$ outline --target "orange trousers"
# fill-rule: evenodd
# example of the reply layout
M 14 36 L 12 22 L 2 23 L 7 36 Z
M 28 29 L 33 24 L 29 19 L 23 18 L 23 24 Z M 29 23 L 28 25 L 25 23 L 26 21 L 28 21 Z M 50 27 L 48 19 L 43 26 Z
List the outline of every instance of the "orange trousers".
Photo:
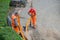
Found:
M 19 32 L 19 28 L 16 26 L 15 28 L 15 24 L 12 23 L 12 27 L 18 34 Z
M 35 27 L 36 25 L 36 16 L 32 16 L 34 17 L 31 17 L 31 21 L 33 26 Z

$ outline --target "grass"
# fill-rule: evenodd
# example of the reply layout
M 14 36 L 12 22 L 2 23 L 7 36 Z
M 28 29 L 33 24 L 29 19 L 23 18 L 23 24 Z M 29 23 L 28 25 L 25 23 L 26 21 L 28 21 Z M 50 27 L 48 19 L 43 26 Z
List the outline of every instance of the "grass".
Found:
M 6 19 L 8 13 L 9 5 L 10 0 L 0 0 L 0 40 L 22 40 L 22 39 L 14 30 L 13 31 L 11 27 L 7 26 Z
M 6 19 L 8 11 L 9 5 L 10 0 L 0 0 L 0 27 L 3 26 L 5 27 L 7 24 L 6 23 Z
M 0 40 L 22 40 L 22 39 L 14 30 L 13 31 L 11 27 L 1 27 L 0 30 Z

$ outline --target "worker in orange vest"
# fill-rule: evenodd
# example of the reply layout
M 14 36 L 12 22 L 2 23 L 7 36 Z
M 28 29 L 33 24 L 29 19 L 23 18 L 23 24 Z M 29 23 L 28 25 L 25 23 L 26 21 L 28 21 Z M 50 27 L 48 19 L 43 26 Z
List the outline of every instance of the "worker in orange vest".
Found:
M 19 35 L 20 27 L 18 25 L 18 21 L 20 25 L 20 18 L 18 19 L 19 16 L 18 13 L 14 13 L 16 14 L 12 14 L 11 19 L 12 17 L 12 27 Z
M 32 7 L 32 3 L 31 2 L 31 7 L 29 11 L 28 12 L 28 13 L 31 17 L 31 22 L 33 26 L 33 28 L 36 28 L 36 10 Z

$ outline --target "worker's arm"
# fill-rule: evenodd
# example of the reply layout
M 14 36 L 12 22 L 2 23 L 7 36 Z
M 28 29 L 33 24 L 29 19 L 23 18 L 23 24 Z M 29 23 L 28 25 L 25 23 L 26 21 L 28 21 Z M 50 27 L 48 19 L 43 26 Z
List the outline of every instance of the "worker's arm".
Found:
M 15 28 L 18 27 L 20 31 L 20 28 L 16 19 L 14 19 L 15 24 Z
M 14 20 L 15 26 L 18 26 L 17 20 L 15 18 Z
M 29 13 L 27 14 L 31 16 L 31 13 L 27 12 Z
M 33 16 L 36 16 L 36 14 L 35 12 Z
M 31 17 L 36 16 L 36 13 L 33 14 L 35 15 L 31 15 L 31 13 L 28 13 L 28 15 L 33 16 Z

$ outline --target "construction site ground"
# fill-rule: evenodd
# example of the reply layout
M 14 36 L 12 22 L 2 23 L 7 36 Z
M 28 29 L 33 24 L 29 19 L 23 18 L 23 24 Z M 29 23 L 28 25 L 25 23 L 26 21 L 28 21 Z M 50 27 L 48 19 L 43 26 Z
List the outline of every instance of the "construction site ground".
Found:
M 60 10 L 59 12 L 60 8 L 59 9 L 60 5 L 59 2 L 60 4 L 60 0 L 33 0 L 33 6 L 36 10 L 37 16 L 37 25 L 36 29 L 33 29 L 29 30 L 27 34 L 25 32 L 25 34 L 28 39 L 29 40 L 60 40 Z M 20 19 L 21 21 L 21 25 L 24 26 L 25 26 L 27 21 L 30 16 L 28 15 L 28 11 L 30 8 L 30 3 L 28 3 L 26 7 L 22 9 L 24 10 L 20 13 L 19 12 L 20 16 L 25 17 L 24 19 Z

